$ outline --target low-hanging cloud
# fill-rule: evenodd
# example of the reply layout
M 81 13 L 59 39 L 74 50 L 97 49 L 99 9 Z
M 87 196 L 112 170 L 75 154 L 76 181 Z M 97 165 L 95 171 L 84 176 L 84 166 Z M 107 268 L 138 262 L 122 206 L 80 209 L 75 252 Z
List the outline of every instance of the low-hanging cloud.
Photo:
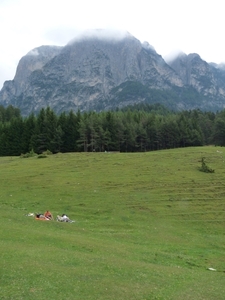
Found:
M 27 56 L 38 56 L 39 54 L 38 49 L 34 49 L 30 51 L 27 53 Z
M 73 39 L 71 41 L 70 40 L 68 44 L 71 44 L 77 41 L 94 38 L 96 39 L 105 40 L 111 40 L 109 41 L 116 40 L 114 41 L 122 40 L 123 38 L 131 36 L 132 35 L 128 32 L 124 30 L 112 29 L 87 29 L 89 30 L 85 30 L 77 32 Z
M 182 50 L 178 49 L 175 49 L 173 50 L 168 54 L 164 56 L 163 57 L 166 62 L 169 63 L 171 62 L 179 56 L 186 56 L 186 55 Z

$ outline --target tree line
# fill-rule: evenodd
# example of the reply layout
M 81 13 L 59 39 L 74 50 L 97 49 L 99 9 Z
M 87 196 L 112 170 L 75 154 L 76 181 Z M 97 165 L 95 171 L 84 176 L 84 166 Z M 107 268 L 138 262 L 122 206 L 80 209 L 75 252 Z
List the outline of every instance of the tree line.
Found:
M 68 113 L 64 112 L 57 116 L 50 107 L 42 108 L 37 115 L 31 114 L 27 117 L 21 117 L 19 109 L 10 106 L 6 108 L 0 105 L 0 156 L 16 156 L 33 151 L 38 154 L 48 150 L 54 153 L 63 152 L 90 152 L 94 151 L 98 152 L 109 151 L 132 152 L 139 152 L 191 146 L 200 146 L 212 144 L 221 146 L 225 146 L 225 110 L 216 113 L 197 110 L 174 112 L 167 110 L 161 105 L 152 105 L 144 104 L 111 111 L 94 112 L 94 111 L 81 113 L 80 111 L 76 112 L 71 111 Z

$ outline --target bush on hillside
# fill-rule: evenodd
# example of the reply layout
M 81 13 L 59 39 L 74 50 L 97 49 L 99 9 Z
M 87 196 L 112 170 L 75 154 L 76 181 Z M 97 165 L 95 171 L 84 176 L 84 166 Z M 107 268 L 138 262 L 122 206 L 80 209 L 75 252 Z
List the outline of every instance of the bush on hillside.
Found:
M 207 166 L 205 162 L 205 158 L 203 157 L 202 156 L 201 162 L 202 164 L 200 168 L 199 166 L 199 171 L 209 173 L 213 173 L 216 171 Z
M 33 149 L 29 152 L 24 154 L 22 153 L 20 156 L 20 158 L 27 158 L 37 156 L 37 154 L 35 153 Z
M 52 155 L 53 153 L 49 150 L 47 150 L 41 153 L 44 155 Z

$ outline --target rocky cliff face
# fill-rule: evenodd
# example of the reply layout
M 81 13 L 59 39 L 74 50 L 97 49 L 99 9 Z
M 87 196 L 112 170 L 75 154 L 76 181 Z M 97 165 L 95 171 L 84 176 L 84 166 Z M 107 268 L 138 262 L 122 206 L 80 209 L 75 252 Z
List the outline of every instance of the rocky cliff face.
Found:
M 225 95 L 225 73 L 223 68 L 215 65 L 209 64 L 200 58 L 199 54 L 191 54 L 187 55 L 182 52 L 179 56 L 168 64 L 177 72 L 177 73 L 185 84 L 191 86 L 204 95 L 209 96 L 223 98 Z
M 43 107 L 49 106 L 57 113 L 71 110 L 101 110 L 134 103 L 141 101 L 152 101 L 157 102 L 157 97 L 152 97 L 154 91 L 162 91 L 166 95 L 175 91 L 176 95 L 175 100 L 177 107 L 194 108 L 193 104 L 183 103 L 186 99 L 182 99 L 182 90 L 192 87 L 201 97 L 202 101 L 198 103 L 200 109 L 204 107 L 206 101 L 211 101 L 212 107 L 214 102 L 222 108 L 225 102 L 225 72 L 223 68 L 207 64 L 196 54 L 187 55 L 183 54 L 178 56 L 175 60 L 167 64 L 159 54 L 146 42 L 142 44 L 128 33 L 122 37 L 110 37 L 99 35 L 93 35 L 84 36 L 70 42 L 64 47 L 43 46 L 32 50 L 26 56 L 22 57 L 18 65 L 15 77 L 12 81 L 5 82 L 0 94 L 0 103 L 6 106 L 10 104 L 20 108 L 23 115 L 38 111 Z
M 30 51 L 26 56 L 22 57 L 18 65 L 14 79 L 11 81 L 6 81 L 0 93 L 0 102 L 4 105 L 9 105 L 11 104 L 18 107 L 23 111 L 24 107 L 24 100 L 26 96 L 28 91 L 32 89 L 32 86 L 30 86 L 30 78 L 35 71 L 41 70 L 46 63 L 57 55 L 58 55 L 61 50 L 61 47 L 51 46 L 41 46 Z M 27 102 L 29 108 L 29 106 L 33 104 Z M 33 111 L 29 109 L 28 108 L 28 111 Z

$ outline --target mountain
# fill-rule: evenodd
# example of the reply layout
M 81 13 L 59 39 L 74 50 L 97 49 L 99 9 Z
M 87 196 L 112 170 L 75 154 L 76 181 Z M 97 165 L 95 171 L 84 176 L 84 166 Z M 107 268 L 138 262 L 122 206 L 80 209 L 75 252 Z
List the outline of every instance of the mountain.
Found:
M 223 64 L 219 65 L 213 64 L 209 64 L 200 58 L 202 57 L 195 53 L 187 55 L 181 52 L 174 60 L 168 63 L 176 72 L 180 77 L 185 85 L 193 88 L 201 95 L 205 96 L 207 98 L 203 102 L 202 106 L 209 104 L 212 108 L 219 107 L 223 108 L 225 105 L 225 69 Z M 208 99 L 210 97 L 211 101 Z
M 167 62 L 157 53 L 153 47 L 146 42 L 142 43 L 129 33 L 111 32 L 104 30 L 89 31 L 71 41 L 65 47 L 47 46 L 42 46 L 34 49 L 27 53 L 19 62 L 14 79 L 5 82 L 0 94 L 0 104 L 4 106 L 12 105 L 19 108 L 24 116 L 33 112 L 37 112 L 43 107 L 49 106 L 57 113 L 71 110 L 100 110 L 111 109 L 141 102 L 156 103 L 161 103 L 173 109 L 191 109 L 195 108 L 217 110 L 225 108 L 225 69 L 223 65 L 209 64 L 201 59 L 198 54 L 179 54 L 173 61 Z

